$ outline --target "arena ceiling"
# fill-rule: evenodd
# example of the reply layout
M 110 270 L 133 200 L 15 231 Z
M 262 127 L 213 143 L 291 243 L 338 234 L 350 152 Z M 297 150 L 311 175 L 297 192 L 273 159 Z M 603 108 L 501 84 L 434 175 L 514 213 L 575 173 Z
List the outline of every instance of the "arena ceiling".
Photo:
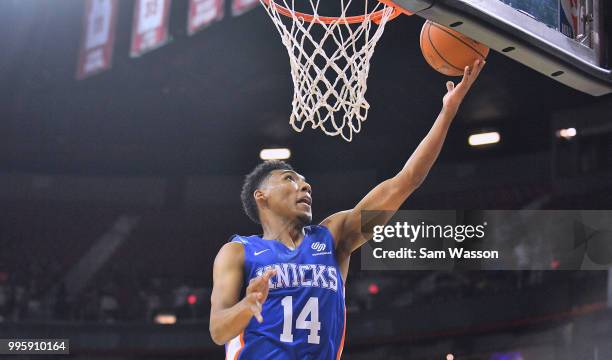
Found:
M 447 79 L 430 69 L 420 54 L 418 38 L 423 19 L 402 17 L 389 25 L 375 52 L 366 95 L 371 105 L 370 115 L 361 133 L 349 144 L 338 138 L 330 138 L 312 129 L 299 134 L 290 129 L 288 122 L 292 92 L 287 55 L 274 28 L 261 7 L 239 17 L 228 16 L 192 37 L 185 35 L 186 2 L 174 2 L 170 21 L 171 43 L 137 59 L 128 55 L 133 7 L 131 2 L 121 2 L 112 70 L 82 81 L 74 80 L 82 23 L 83 4 L 69 1 L 3 1 L 0 5 L 0 130 L 0 171 L 106 174 L 241 174 L 257 162 L 260 148 L 272 145 L 289 146 L 294 153 L 293 161 L 301 168 L 324 170 L 378 168 L 384 172 L 397 169 L 423 137 L 439 111 Z M 544 150 L 550 146 L 550 119 L 556 111 L 599 103 L 612 104 L 612 97 L 595 98 L 565 87 L 497 53 L 490 53 L 486 68 L 459 113 L 442 156 L 442 161 L 468 160 Z M 496 147 L 482 151 L 471 149 L 465 143 L 471 130 L 496 129 L 502 132 L 502 142 Z

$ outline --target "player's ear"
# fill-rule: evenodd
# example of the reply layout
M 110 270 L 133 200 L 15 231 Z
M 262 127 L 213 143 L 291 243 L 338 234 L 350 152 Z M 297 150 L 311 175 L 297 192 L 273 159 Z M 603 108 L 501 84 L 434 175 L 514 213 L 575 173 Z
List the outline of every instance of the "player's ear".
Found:
M 256 201 L 259 200 L 264 200 L 266 199 L 266 195 L 265 194 L 262 190 L 258 189 L 254 191 L 253 195 Z

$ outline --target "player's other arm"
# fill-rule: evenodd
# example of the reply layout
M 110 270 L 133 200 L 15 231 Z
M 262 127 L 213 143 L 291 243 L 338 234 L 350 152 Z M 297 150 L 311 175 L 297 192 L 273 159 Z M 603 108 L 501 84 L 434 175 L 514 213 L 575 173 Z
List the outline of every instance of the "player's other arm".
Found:
M 451 123 L 455 116 L 461 103 L 471 86 L 478 76 L 484 65 L 483 61 L 476 61 L 473 67 L 465 69 L 462 81 L 456 86 L 451 81 L 447 82 L 447 92 L 444 97 L 442 110 L 428 133 L 407 161 L 402 169 L 393 177 L 382 182 L 369 192 L 353 209 L 337 213 L 324 220 L 322 224 L 327 226 L 333 234 L 337 249 L 347 256 L 369 240 L 361 233 L 361 210 L 373 210 L 396 211 L 404 202 L 422 183 L 431 169 L 441 150 Z M 378 221 L 384 223 L 389 220 L 390 214 L 387 214 L 386 218 Z
M 261 314 L 263 304 L 268 297 L 268 279 L 276 273 L 270 270 L 259 277 L 250 280 L 245 296 L 241 301 L 239 297 L 243 281 L 244 247 L 238 243 L 227 243 L 221 248 L 214 262 L 213 275 L 213 288 L 211 298 L 211 309 L 209 329 L 213 341 L 221 346 L 240 334 L 248 324 L 253 315 L 260 322 L 264 321 Z

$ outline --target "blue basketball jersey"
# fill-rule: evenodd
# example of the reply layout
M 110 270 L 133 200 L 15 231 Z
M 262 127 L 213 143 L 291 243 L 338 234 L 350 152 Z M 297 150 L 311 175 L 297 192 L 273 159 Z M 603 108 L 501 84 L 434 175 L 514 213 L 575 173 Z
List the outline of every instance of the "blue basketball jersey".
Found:
M 336 360 L 340 358 L 344 341 L 345 315 L 344 286 L 336 258 L 332 235 L 326 227 L 318 225 L 305 227 L 305 237 L 295 250 L 291 250 L 279 241 L 263 239 L 259 236 L 234 236 L 231 241 L 243 244 L 245 256 L 244 267 L 244 283 L 245 289 L 251 279 L 262 275 L 266 270 L 275 268 L 278 273 L 269 280 L 269 295 L 263 306 L 262 315 L 264 320 L 261 324 L 253 317 L 243 332 L 226 344 L 226 360 L 249 359 L 301 359 L 318 359 Z

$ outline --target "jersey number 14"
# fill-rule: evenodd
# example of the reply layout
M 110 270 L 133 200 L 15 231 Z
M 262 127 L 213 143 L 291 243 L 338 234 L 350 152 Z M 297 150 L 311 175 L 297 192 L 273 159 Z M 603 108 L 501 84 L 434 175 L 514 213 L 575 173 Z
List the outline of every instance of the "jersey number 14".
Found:
M 308 337 L 308 343 L 313 344 L 319 344 L 320 342 L 319 330 L 321 329 L 321 324 L 319 321 L 319 314 L 318 297 L 310 297 L 309 299 L 296 319 L 295 329 L 299 329 L 310 330 Z M 282 300 L 284 318 L 283 325 L 283 331 L 280 335 L 280 340 L 283 342 L 293 342 L 293 311 L 292 296 L 285 296 Z M 310 320 L 306 320 L 309 315 L 310 315 Z

